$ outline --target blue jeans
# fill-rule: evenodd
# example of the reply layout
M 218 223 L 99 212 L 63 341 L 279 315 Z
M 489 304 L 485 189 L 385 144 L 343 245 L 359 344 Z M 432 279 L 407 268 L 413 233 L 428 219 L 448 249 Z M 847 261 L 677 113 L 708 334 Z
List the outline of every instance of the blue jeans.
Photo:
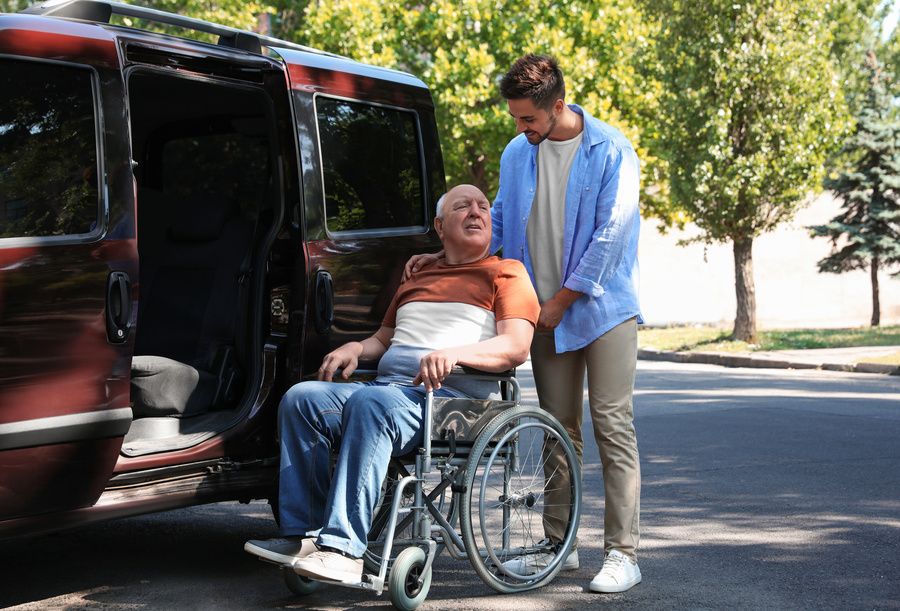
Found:
M 279 407 L 279 432 L 281 453 L 279 503 L 280 523 L 284 536 L 318 536 L 317 544 L 337 549 L 360 558 L 366 550 L 368 533 L 383 481 L 387 473 L 390 457 L 407 454 L 421 445 L 423 412 L 425 400 L 425 388 L 369 382 L 343 383 L 308 381 L 294 385 L 284 396 Z M 333 450 L 337 451 L 337 460 L 332 475 L 330 457 Z M 452 392 L 440 388 L 434 396 L 455 396 Z

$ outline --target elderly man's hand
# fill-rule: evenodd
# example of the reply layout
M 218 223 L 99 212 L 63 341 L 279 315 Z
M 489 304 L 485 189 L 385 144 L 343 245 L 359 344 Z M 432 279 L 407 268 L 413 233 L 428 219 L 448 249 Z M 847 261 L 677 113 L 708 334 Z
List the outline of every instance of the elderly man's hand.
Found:
M 424 382 L 426 391 L 436 390 L 441 388 L 441 383 L 450 373 L 453 368 L 458 363 L 458 358 L 452 350 L 437 350 L 426 355 L 421 359 L 419 373 L 413 381 L 414 386 Z
M 361 343 L 357 342 L 350 342 L 333 351 L 325 356 L 321 365 L 318 371 L 318 380 L 323 381 L 332 381 L 333 376 L 337 369 L 342 369 L 341 376 L 344 380 L 348 379 L 358 366 L 358 360 L 363 348 Z

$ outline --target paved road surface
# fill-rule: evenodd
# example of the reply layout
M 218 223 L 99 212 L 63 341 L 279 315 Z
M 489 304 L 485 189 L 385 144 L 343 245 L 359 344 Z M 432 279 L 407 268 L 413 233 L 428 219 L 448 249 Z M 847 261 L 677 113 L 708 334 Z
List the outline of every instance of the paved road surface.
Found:
M 596 606 L 608 609 L 734 608 L 879 609 L 900 607 L 900 378 L 832 372 L 722 369 L 715 366 L 641 362 L 635 410 L 644 472 L 641 560 L 644 582 L 624 595 L 595 595 L 585 589 L 600 563 L 602 543 L 600 468 L 592 439 L 586 445 L 586 512 L 580 533 L 582 569 L 564 574 L 544 590 L 519 596 L 498 596 L 481 584 L 468 565 L 443 556 L 438 561 L 426 609 L 569 609 Z M 124 520 L 30 540 L 17 540 L 0 544 L 0 605 L 24 609 L 226 609 L 390 607 L 387 599 L 332 587 L 303 600 L 289 596 L 275 569 L 242 552 L 245 539 L 276 534 L 265 503 L 213 505 Z M 526 398 L 535 396 L 525 371 Z

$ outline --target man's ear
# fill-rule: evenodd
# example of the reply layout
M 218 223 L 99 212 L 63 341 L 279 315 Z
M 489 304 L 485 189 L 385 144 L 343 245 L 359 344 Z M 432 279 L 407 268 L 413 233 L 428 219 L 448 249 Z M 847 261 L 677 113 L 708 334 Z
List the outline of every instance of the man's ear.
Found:
M 433 225 L 438 235 L 441 240 L 443 239 L 443 226 L 442 228 L 443 220 L 441 217 L 435 217 L 434 222 L 433 220 Z
M 562 98 L 555 100 L 553 107 L 554 113 L 558 114 L 562 112 L 566 106 L 565 102 Z

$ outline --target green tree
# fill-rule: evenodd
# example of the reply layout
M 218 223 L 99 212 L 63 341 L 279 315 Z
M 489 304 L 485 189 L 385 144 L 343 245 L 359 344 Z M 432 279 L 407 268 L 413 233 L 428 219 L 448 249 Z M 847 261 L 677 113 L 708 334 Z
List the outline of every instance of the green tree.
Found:
M 812 235 L 831 238 L 833 252 L 818 263 L 820 272 L 843 273 L 848 271 L 869 268 L 872 287 L 872 309 L 871 326 L 878 326 L 880 322 L 880 307 L 878 273 L 880 269 L 900 264 L 900 123 L 892 115 L 892 100 L 888 93 L 886 78 L 873 53 L 869 53 L 866 62 L 869 86 L 863 107 L 857 119 L 855 132 L 843 147 L 843 151 L 853 162 L 853 167 L 842 173 L 835 179 L 826 181 L 826 186 L 844 198 L 841 212 L 827 224 L 811 227 Z
M 730 242 L 733 246 L 737 308 L 733 331 L 736 339 L 754 342 L 756 334 L 755 288 L 752 265 L 753 239 L 788 219 L 822 180 L 824 161 L 847 123 L 844 101 L 829 55 L 833 32 L 818 0 L 648 0 L 645 6 L 657 19 L 658 77 L 663 86 L 656 145 L 669 164 L 672 202 L 702 231 L 697 239 L 706 242 Z
M 366 62 L 407 70 L 421 77 L 429 86 L 434 97 L 448 182 L 471 182 L 490 194 L 496 191 L 500 153 L 515 131 L 497 87 L 500 77 L 517 57 L 527 52 L 555 54 L 567 76 L 567 98 L 584 106 L 591 113 L 623 130 L 637 147 L 644 164 L 645 185 L 657 185 L 646 190 L 645 204 L 663 210 L 665 178 L 665 166 L 641 145 L 641 119 L 654 113 L 656 92 L 635 69 L 637 59 L 651 43 L 647 27 L 633 3 L 610 0 L 565 0 L 554 3 L 532 0 L 510 3 L 493 0 L 434 0 L 430 2 L 377 0 L 335 0 L 308 4 L 296 32 L 279 30 L 280 35 Z M 275 22 L 286 23 L 292 18 L 279 19 Z
M 11 13 L 20 11 L 28 7 L 32 2 L 28 0 L 0 0 L 0 12 L 6 12 Z

